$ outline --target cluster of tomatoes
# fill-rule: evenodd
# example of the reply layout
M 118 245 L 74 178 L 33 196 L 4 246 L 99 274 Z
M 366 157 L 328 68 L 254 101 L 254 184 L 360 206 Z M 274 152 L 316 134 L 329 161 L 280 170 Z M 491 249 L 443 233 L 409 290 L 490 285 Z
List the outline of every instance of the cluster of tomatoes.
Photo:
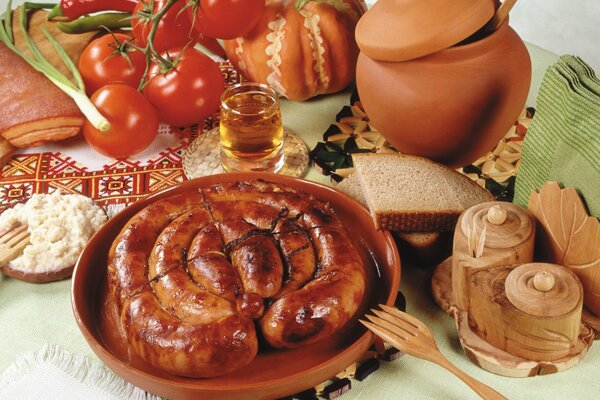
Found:
M 261 17 L 265 6 L 265 0 L 199 0 L 194 8 L 185 0 L 177 0 L 160 19 L 152 42 L 154 50 L 160 54 L 160 59 L 168 61 L 169 67 L 152 57 L 152 62 L 147 66 L 146 54 L 138 49 L 148 49 L 147 43 L 153 22 L 143 15 L 156 15 L 167 4 L 167 0 L 139 0 L 133 13 L 131 35 L 127 33 L 110 33 L 92 41 L 81 55 L 78 67 L 91 100 L 100 112 L 112 124 L 108 132 L 101 132 L 88 122 L 83 126 L 84 137 L 91 146 L 104 155 L 116 158 L 125 158 L 140 152 L 152 142 L 157 134 L 159 121 L 173 126 L 182 127 L 199 123 L 218 109 L 221 95 L 224 89 L 224 79 L 219 67 L 210 57 L 193 47 L 198 42 L 214 49 L 218 44 L 215 39 L 229 39 L 245 35 L 251 30 Z M 124 42 L 132 42 L 136 47 L 129 46 Z

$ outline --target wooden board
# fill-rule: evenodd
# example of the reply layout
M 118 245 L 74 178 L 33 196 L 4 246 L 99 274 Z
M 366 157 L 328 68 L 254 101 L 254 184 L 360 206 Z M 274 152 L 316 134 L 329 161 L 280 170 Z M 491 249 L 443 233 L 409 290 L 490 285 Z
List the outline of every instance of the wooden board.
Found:
M 451 316 L 458 310 L 453 294 L 452 287 L 452 257 L 449 257 L 438 265 L 433 273 L 431 285 L 432 295 L 437 305 L 445 312 Z
M 584 307 L 582 311 L 582 321 L 590 327 L 595 334 L 595 340 L 600 340 L 600 318 L 589 311 Z
M 460 311 L 455 314 L 455 321 L 461 345 L 466 354 L 473 363 L 488 371 L 499 375 L 511 377 L 529 377 L 539 375 L 545 375 L 563 371 L 572 367 L 584 358 L 594 338 L 594 334 L 587 325 L 582 324 L 578 342 L 569 355 L 558 360 L 552 361 L 531 361 L 511 354 L 493 346 L 474 333 L 469 326 L 467 312 Z
M 540 362 L 527 360 L 513 355 L 495 347 L 482 339 L 472 331 L 468 324 L 468 314 L 458 309 L 452 293 L 452 256 L 440 264 L 434 272 L 431 285 L 433 298 L 440 308 L 454 318 L 461 344 L 468 358 L 479 367 L 496 374 L 511 377 L 525 377 L 555 373 L 568 369 L 580 361 L 586 354 L 594 339 L 600 339 L 594 327 L 600 331 L 600 320 L 587 312 L 589 320 L 585 320 L 586 310 L 583 310 L 584 320 L 582 324 L 578 342 L 569 356 L 562 359 L 550 362 Z M 589 321 L 594 321 L 597 325 L 592 325 Z
M 4 73 L 0 73 L 0 90 L 3 94 L 1 102 L 3 113 L 0 117 L 0 132 L 3 138 L 0 142 L 0 163 L 6 163 L 13 154 L 13 147 L 32 147 L 48 141 L 62 140 L 78 134 L 85 119 L 76 104 L 42 74 L 36 71 L 19 56 L 2 44 L 0 51 Z M 29 34 L 38 49 L 56 69 L 73 80 L 72 75 L 42 30 L 43 27 L 56 39 L 76 65 L 81 53 L 96 33 L 94 32 L 77 35 L 69 35 L 58 30 L 55 23 L 46 21 L 47 11 L 33 11 L 29 14 Z M 15 45 L 20 49 L 31 56 L 31 52 L 21 29 L 20 22 L 21 18 L 19 8 L 12 13 Z
M 584 306 L 596 316 L 600 317 L 600 222 L 594 217 L 589 216 L 587 210 L 580 197 L 574 188 L 561 188 L 557 182 L 548 182 L 541 188 L 539 193 L 532 192 L 527 209 L 537 218 L 538 230 L 536 237 L 536 254 L 539 259 L 551 262 L 565 266 L 577 275 L 581 281 L 584 289 Z
M 2 168 L 10 159 L 14 153 L 15 149 L 6 139 L 0 136 L 0 168 Z
M 47 12 L 42 10 L 29 12 L 29 27 L 28 32 L 39 49 L 46 59 L 62 73 L 72 78 L 72 76 L 42 31 L 42 27 L 46 28 L 61 45 L 76 65 L 82 52 L 87 45 L 98 32 L 91 32 L 80 34 L 67 34 L 61 31 L 57 28 L 55 23 L 46 20 Z M 19 12 L 20 8 L 16 8 L 13 12 L 13 30 L 15 38 L 15 45 L 21 50 L 31 54 L 21 30 Z

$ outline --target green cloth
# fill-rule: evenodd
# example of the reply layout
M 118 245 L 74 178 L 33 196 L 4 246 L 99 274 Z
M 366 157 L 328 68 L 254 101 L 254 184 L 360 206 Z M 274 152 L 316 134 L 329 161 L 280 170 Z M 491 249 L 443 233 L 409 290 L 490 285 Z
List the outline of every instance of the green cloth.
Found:
M 526 207 L 532 190 L 539 190 L 546 181 L 557 181 L 565 187 L 575 187 L 583 197 L 592 215 L 600 217 L 600 81 L 589 66 L 577 56 L 564 55 L 546 71 L 537 99 L 536 113 L 523 143 L 521 167 L 517 176 L 514 202 Z

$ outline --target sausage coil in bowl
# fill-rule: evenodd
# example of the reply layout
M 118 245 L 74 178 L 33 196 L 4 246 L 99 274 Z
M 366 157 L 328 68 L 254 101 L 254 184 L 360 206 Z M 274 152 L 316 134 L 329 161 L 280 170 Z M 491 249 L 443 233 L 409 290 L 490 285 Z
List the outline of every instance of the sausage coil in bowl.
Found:
M 344 326 L 357 311 L 364 296 L 366 281 L 364 264 L 341 222 L 328 204 L 293 188 L 260 180 L 220 184 L 201 190 L 193 190 L 156 201 L 140 211 L 126 224 L 113 243 L 109 253 L 108 278 L 109 295 L 117 307 L 123 332 L 133 353 L 156 368 L 172 374 L 191 377 L 209 377 L 221 375 L 248 364 L 257 355 L 260 336 L 269 345 L 276 348 L 298 348 L 325 339 Z

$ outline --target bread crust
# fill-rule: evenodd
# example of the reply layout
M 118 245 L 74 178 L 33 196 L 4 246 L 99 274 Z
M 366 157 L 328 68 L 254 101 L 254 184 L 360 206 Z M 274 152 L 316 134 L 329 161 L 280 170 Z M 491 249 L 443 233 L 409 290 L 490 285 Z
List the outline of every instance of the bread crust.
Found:
M 451 177 L 457 180 L 457 184 L 469 186 L 474 190 L 474 196 L 471 205 L 481 202 L 490 201 L 494 199 L 491 193 L 467 177 L 443 165 L 422 157 L 399 154 L 382 153 L 376 154 L 372 153 L 366 154 L 353 154 L 353 158 L 361 186 L 363 190 L 377 229 L 382 230 L 409 232 L 442 232 L 454 230 L 458 218 L 465 208 L 447 209 L 430 209 L 412 210 L 399 208 L 393 209 L 378 208 L 377 199 L 369 197 L 366 180 L 380 178 L 373 174 L 369 175 L 367 163 L 376 163 L 378 158 L 390 162 L 396 162 L 400 165 L 407 161 L 419 165 L 424 169 L 434 167 L 437 175 Z M 403 196 L 403 192 L 399 189 L 397 196 Z M 439 182 L 440 185 L 450 181 L 446 178 L 445 182 Z M 457 191 L 463 186 L 451 189 Z

